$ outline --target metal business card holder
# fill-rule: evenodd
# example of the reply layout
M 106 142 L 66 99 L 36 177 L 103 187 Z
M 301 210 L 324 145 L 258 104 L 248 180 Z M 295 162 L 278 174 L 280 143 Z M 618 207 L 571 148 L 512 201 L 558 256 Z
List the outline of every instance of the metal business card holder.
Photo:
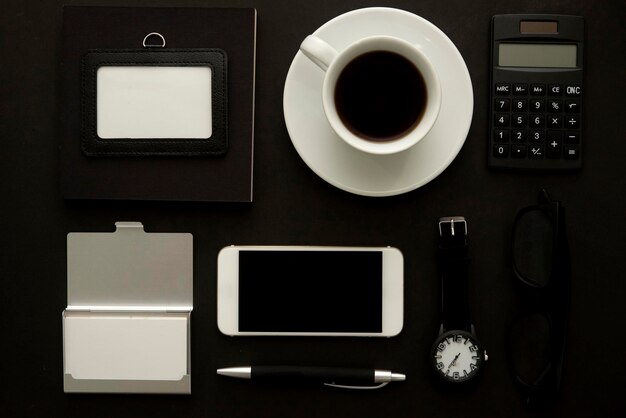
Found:
M 67 256 L 68 306 L 63 312 L 64 392 L 117 393 L 156 393 L 191 394 L 190 357 L 190 317 L 193 306 L 193 236 L 188 233 L 145 233 L 142 224 L 137 222 L 117 222 L 114 233 L 69 233 L 67 237 Z

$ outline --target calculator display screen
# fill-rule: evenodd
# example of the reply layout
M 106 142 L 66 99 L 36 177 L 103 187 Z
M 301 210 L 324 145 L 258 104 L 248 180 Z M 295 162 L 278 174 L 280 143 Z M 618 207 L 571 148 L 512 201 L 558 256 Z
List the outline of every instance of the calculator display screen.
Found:
M 577 46 L 570 44 L 545 44 L 499 43 L 499 56 L 498 65 L 505 67 L 533 67 L 556 68 L 575 68 L 577 59 Z

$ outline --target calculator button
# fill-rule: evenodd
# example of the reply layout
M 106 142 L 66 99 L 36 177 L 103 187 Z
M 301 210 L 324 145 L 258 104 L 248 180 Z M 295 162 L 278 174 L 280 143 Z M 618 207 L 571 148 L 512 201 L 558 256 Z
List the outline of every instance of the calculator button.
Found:
M 531 145 L 529 149 L 529 155 L 528 153 L 529 158 L 534 159 L 539 159 L 544 157 L 545 151 L 544 146 L 542 145 Z
M 510 116 L 507 114 L 495 114 L 494 118 L 494 122 L 495 126 L 500 127 L 505 127 L 509 126 L 510 120 Z
M 577 116 L 567 116 L 565 123 L 566 127 L 572 129 L 580 128 L 579 127 L 579 117 Z
M 580 111 L 580 101 L 578 100 L 566 100 L 565 103 L 565 111 L 568 113 L 579 113 Z
M 530 93 L 531 95 L 540 96 L 545 95 L 546 91 L 546 89 L 545 84 L 532 84 L 531 87 Z
M 567 85 L 565 88 L 565 95 L 571 97 L 577 97 L 581 95 L 581 87 L 577 85 Z
M 530 111 L 533 112 L 544 112 L 545 108 L 545 101 L 542 99 L 532 99 L 534 100 L 530 100 Z
M 509 145 L 494 145 L 493 148 L 493 153 L 494 157 L 500 158 L 504 158 L 508 156 L 509 150 Z
M 526 130 L 512 130 L 512 141 L 522 143 L 527 141 L 527 134 Z
M 576 144 L 580 142 L 580 134 L 577 132 L 566 132 L 565 137 L 565 143 L 570 144 Z
M 561 154 L 561 149 L 563 140 L 562 139 L 562 131 L 555 131 L 549 130 L 547 133 L 546 157 L 551 158 L 560 158 Z
M 524 95 L 528 94 L 528 84 L 513 84 L 513 90 L 514 94 L 519 95 Z
M 494 104 L 494 110 L 499 111 L 509 111 L 510 109 L 510 99 L 500 98 L 502 99 L 495 99 Z
M 549 88 L 549 95 L 552 96 L 561 96 L 562 94 L 562 86 L 560 85 L 550 85 Z
M 495 94 L 498 95 L 509 95 L 511 91 L 511 85 L 508 83 L 496 83 L 495 86 Z
M 561 112 L 562 110 L 563 105 L 562 100 L 556 99 L 551 99 L 553 100 L 548 100 L 547 109 L 548 112 L 555 113 Z
M 544 130 L 530 130 L 529 141 L 534 142 L 544 143 L 546 138 L 546 135 Z
M 498 129 L 494 129 L 494 141 L 499 142 L 508 142 L 509 140 L 509 130 Z
M 546 156 L 549 158 L 560 158 L 561 154 L 561 148 L 562 144 L 556 141 L 551 142 L 547 144 L 547 149 Z
M 511 150 L 511 156 L 514 158 L 522 158 L 526 157 L 526 149 L 527 151 L 526 145 L 512 145 Z
M 530 127 L 536 127 L 534 128 L 540 127 L 544 127 L 545 123 L 545 116 L 543 115 L 530 115 L 529 124 L 530 122 Z
M 512 103 L 513 103 L 513 105 L 512 110 L 515 111 L 519 112 L 523 112 L 527 111 L 527 105 L 528 103 L 526 99 L 514 99 Z
M 579 146 L 577 145 L 565 145 L 564 148 L 564 158 L 567 159 L 578 159 L 579 157 Z
M 547 141 L 550 142 L 553 140 L 562 141 L 563 135 L 562 131 L 558 130 L 548 130 L 547 133 Z
M 562 126 L 562 120 L 563 122 L 562 116 L 549 115 L 548 118 L 548 127 L 553 128 L 557 128 Z
M 511 122 L 511 126 L 516 127 L 526 127 L 528 122 L 528 116 L 526 115 L 522 115 L 514 114 L 512 117 Z

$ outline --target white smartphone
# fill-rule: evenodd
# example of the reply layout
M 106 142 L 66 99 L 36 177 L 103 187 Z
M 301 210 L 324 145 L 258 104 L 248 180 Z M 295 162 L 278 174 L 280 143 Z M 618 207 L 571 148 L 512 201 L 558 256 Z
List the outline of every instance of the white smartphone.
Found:
M 217 320 L 219 330 L 226 335 L 237 336 L 266 335 L 291 336 L 366 336 L 389 337 L 397 335 L 403 327 L 403 255 L 398 249 L 390 247 L 327 247 L 305 246 L 230 246 L 222 249 L 218 256 L 218 307 Z

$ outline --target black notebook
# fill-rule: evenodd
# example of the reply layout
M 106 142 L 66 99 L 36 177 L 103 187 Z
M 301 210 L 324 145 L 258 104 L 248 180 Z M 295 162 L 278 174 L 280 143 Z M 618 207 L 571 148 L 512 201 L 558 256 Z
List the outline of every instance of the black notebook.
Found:
M 251 8 L 150 8 L 128 7 L 70 7 L 63 9 L 63 46 L 61 59 L 59 107 L 60 123 L 60 183 L 63 196 L 70 199 L 161 200 L 251 202 L 252 198 L 256 10 Z M 162 103 L 162 94 L 184 102 Z M 132 116 L 132 105 L 141 110 L 139 117 Z M 103 65 L 108 71 L 98 71 Z

